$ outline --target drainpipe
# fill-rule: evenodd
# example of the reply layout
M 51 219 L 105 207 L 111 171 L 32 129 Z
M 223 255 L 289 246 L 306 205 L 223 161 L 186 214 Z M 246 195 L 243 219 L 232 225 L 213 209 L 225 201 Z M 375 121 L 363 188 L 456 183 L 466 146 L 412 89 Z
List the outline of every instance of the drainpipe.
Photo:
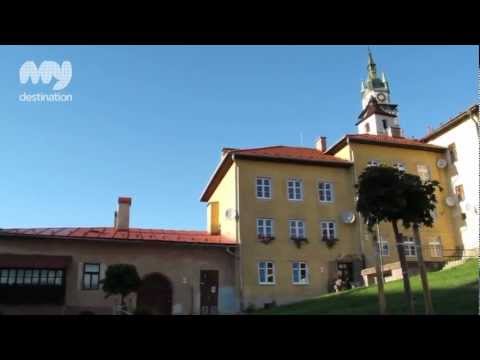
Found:
M 357 176 L 355 166 L 355 158 L 354 153 L 351 147 L 350 148 L 350 154 L 351 160 L 353 163 L 353 179 L 354 199 L 354 204 L 356 205 L 355 185 L 356 183 Z M 363 224 L 361 220 L 360 221 L 360 216 L 358 216 L 359 220 L 359 231 L 360 251 L 362 255 L 362 259 L 364 263 L 364 250 L 362 232 Z M 350 146 L 350 142 L 348 136 L 347 139 L 347 146 Z
M 242 249 L 240 237 L 240 218 L 239 207 L 240 209 L 239 202 L 239 169 L 238 165 L 235 161 L 235 154 L 232 154 L 232 160 L 235 166 L 235 204 L 236 210 L 235 208 L 236 234 L 236 240 L 238 244 L 238 269 L 239 275 L 238 273 L 239 285 L 239 301 L 240 311 L 243 311 L 244 306 L 243 301 L 243 291 L 244 287 L 243 278 L 243 272 L 242 255 L 241 257 Z

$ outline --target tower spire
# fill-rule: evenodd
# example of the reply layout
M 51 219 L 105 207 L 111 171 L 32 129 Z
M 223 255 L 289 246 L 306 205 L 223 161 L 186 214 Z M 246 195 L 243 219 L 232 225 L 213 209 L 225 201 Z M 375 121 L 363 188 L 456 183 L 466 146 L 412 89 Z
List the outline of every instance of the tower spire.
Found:
M 372 53 L 370 49 L 370 47 L 368 47 L 368 64 L 367 68 L 368 72 L 368 75 L 370 79 L 375 79 L 376 77 L 376 65 L 374 61 Z

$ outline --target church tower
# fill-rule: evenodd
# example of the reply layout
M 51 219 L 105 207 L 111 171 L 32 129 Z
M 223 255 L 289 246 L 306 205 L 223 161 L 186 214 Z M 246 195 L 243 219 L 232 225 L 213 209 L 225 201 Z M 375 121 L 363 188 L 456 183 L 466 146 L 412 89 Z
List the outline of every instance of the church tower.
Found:
M 384 72 L 380 79 L 377 75 L 377 69 L 371 52 L 369 48 L 368 52 L 367 79 L 361 83 L 362 106 L 362 111 L 359 116 L 356 124 L 359 134 L 384 135 L 399 137 L 401 136 L 401 130 L 399 124 L 397 105 L 390 103 L 390 88 Z

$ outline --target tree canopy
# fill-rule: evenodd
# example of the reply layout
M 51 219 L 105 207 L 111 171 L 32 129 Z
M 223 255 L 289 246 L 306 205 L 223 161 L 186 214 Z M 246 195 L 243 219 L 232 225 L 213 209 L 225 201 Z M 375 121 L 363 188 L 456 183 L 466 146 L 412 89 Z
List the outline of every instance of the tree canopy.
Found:
M 135 265 L 125 264 L 115 264 L 109 266 L 106 271 L 105 278 L 102 282 L 103 284 L 103 289 L 106 294 L 106 298 L 112 295 L 121 295 L 122 299 L 130 293 L 136 291 L 140 285 L 141 281 L 136 269 Z
M 358 191 L 358 199 L 356 208 L 361 214 L 370 231 L 372 231 L 374 225 L 383 221 L 391 222 L 402 221 L 403 225 L 407 228 L 414 224 L 424 224 L 431 227 L 434 221 L 432 214 L 435 208 L 436 198 L 435 193 L 436 189 L 442 190 L 437 181 L 422 181 L 420 177 L 416 175 L 406 173 L 393 167 L 383 166 L 367 167 L 359 177 L 359 180 L 356 186 Z

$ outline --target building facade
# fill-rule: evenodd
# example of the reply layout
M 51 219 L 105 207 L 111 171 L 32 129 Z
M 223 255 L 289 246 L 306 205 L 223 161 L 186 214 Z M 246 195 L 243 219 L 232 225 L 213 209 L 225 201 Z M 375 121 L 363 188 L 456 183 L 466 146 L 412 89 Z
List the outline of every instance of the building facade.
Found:
M 479 244 L 479 187 L 479 152 L 480 146 L 479 142 L 480 134 L 479 105 L 474 105 L 433 131 L 421 140 L 427 143 L 448 148 L 445 167 L 451 183 L 447 191 L 455 198 L 452 215 L 455 227 L 466 255 L 474 256 L 478 254 Z
M 12 229 L 0 231 L 0 312 L 8 313 L 78 314 L 85 311 L 101 314 L 111 314 L 119 303 L 119 295 L 106 298 L 99 281 L 104 278 L 107 267 L 114 264 L 134 264 L 143 283 L 138 292 L 129 296 L 127 302 L 130 312 L 137 308 L 155 314 L 227 314 L 237 312 L 234 276 L 234 252 L 236 244 L 219 235 L 212 235 L 202 231 L 181 231 L 138 229 L 129 227 L 129 211 L 131 200 L 120 197 L 115 227 L 109 228 L 76 228 Z

